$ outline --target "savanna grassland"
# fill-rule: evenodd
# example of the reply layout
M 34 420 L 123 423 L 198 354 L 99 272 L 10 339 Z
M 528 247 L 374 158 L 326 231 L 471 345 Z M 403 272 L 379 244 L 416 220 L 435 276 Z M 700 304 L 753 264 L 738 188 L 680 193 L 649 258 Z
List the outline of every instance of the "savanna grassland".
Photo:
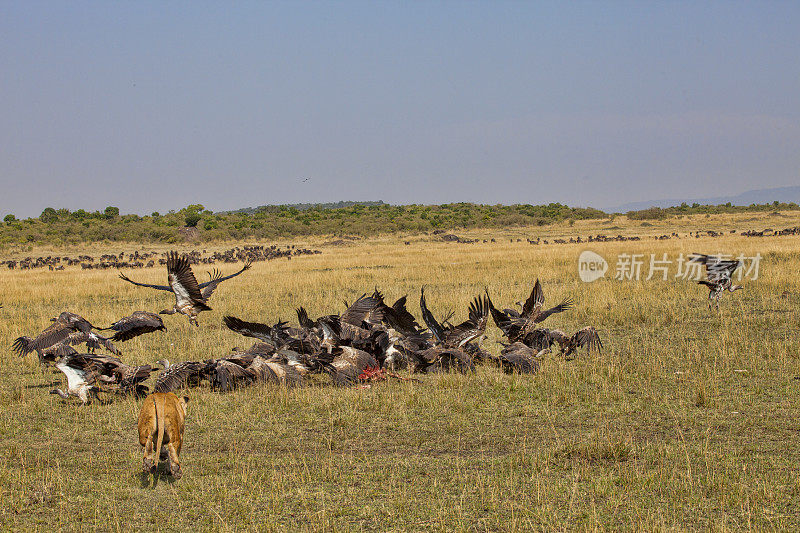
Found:
M 263 322 L 295 321 L 294 309 L 303 304 L 313 316 L 343 311 L 343 304 L 378 286 L 390 301 L 409 293 L 409 309 L 419 318 L 419 290 L 423 283 L 434 314 L 455 309 L 455 322 L 465 318 L 468 301 L 488 288 L 496 305 L 507 308 L 528 295 L 535 279 L 541 278 L 549 304 L 572 295 L 576 308 L 548 319 L 545 325 L 569 332 L 593 324 L 604 339 L 604 352 L 567 361 L 547 355 L 538 375 L 507 375 L 492 367 L 479 367 L 475 375 L 421 375 L 421 383 L 390 381 L 367 388 L 338 389 L 319 383 L 292 390 L 266 384 L 220 395 L 206 388 L 192 389 L 182 459 L 184 478 L 142 476 L 136 421 L 141 402 L 128 398 L 85 406 L 47 394 L 64 376 L 38 367 L 34 355 L 20 360 L 9 348 L 15 336 L 40 332 L 61 310 L 77 311 L 96 325 L 105 325 L 137 309 L 157 311 L 171 305 L 171 294 L 125 285 L 114 271 L 0 271 L 0 393 L 0 528 L 7 530 L 398 530 L 757 529 L 796 530 L 800 528 L 800 339 L 800 236 L 749 238 L 728 231 L 800 226 L 800 212 L 684 216 L 645 223 L 626 219 L 578 221 L 541 227 L 474 230 L 458 234 L 482 240 L 472 244 L 445 243 L 430 235 L 385 235 L 342 246 L 323 246 L 323 236 L 295 242 L 322 250 L 324 254 L 258 263 L 243 275 L 220 286 L 196 329 L 182 316 L 164 317 L 169 331 L 143 336 L 122 345 L 123 360 L 138 363 L 212 358 L 252 343 L 221 325 L 224 314 Z M 671 259 L 694 252 L 762 255 L 758 280 L 745 280 L 745 290 L 723 296 L 720 312 L 707 310 L 705 288 L 669 273 L 669 280 L 616 281 L 611 279 L 619 253 L 667 254 Z M 589 284 L 578 279 L 577 257 L 586 248 L 603 255 L 611 265 L 606 278 Z M 583 237 L 599 233 L 643 236 L 642 241 L 532 246 L 524 238 Z M 164 283 L 164 267 L 129 272 L 133 280 Z M 69 251 L 134 251 L 134 245 L 69 247 Z M 481 346 L 497 352 L 500 331 L 491 323 Z M 722 237 L 690 238 L 684 234 L 697 230 L 726 231 Z M 683 238 L 658 241 L 652 237 L 676 231 Z M 42 255 L 63 250 L 36 248 L 24 255 Z

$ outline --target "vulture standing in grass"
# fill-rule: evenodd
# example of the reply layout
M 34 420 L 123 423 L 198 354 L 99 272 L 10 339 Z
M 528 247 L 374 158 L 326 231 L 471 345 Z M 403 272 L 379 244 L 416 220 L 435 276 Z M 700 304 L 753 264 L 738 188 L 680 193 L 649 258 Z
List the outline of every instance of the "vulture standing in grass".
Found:
M 517 341 L 509 345 L 504 345 L 499 356 L 491 357 L 495 360 L 505 373 L 516 373 L 533 374 L 538 372 L 540 366 L 539 359 L 541 353 L 519 341 Z
M 269 359 L 258 357 L 245 369 L 253 378 L 254 382 L 261 383 L 269 382 L 289 386 L 302 386 L 303 368 L 294 365 L 284 359 L 281 354 L 277 354 Z
M 707 274 L 707 280 L 701 280 L 697 282 L 709 288 L 708 303 L 709 310 L 714 304 L 719 311 L 719 299 L 725 291 L 733 292 L 744 287 L 732 283 L 732 276 L 736 269 L 742 266 L 742 262 L 738 260 L 725 260 L 720 256 L 711 256 L 704 254 L 700 254 L 694 253 L 689 258 L 691 262 L 703 264 L 706 268 Z
M 561 350 L 561 355 L 568 359 L 572 359 L 575 352 L 580 348 L 586 347 L 587 353 L 593 351 L 600 353 L 602 349 L 602 342 L 596 329 L 591 326 L 587 326 L 570 336 L 559 330 L 541 330 L 551 342 L 558 343 Z
M 124 363 L 117 357 L 102 355 L 87 355 L 86 358 L 93 364 L 97 381 L 106 385 L 114 385 L 118 388 L 113 392 L 120 394 L 128 394 L 132 393 L 138 396 L 146 396 L 148 392 L 148 388 L 141 383 L 148 379 L 155 368 L 150 364 L 135 366 L 131 366 Z
M 449 347 L 435 346 L 419 352 L 414 352 L 408 351 L 411 357 L 411 365 L 415 373 L 435 373 L 448 372 L 454 370 L 464 374 L 470 373 L 475 371 L 475 366 L 472 358 L 465 350 L 455 347 Z
M 235 353 L 221 358 L 205 361 L 201 373 L 202 378 L 209 380 L 212 389 L 221 392 L 229 392 L 235 389 L 253 384 L 270 382 L 290 386 L 302 385 L 302 377 L 301 372 L 284 358 L 284 354 L 276 354 L 270 357 L 265 357 L 265 355 L 249 351 L 240 353 Z
M 544 303 L 545 299 L 540 281 L 537 279 L 530 295 L 523 305 L 521 314 L 512 309 L 505 309 L 501 311 L 495 308 L 490 299 L 487 291 L 487 300 L 494 321 L 498 327 L 511 342 L 524 341 L 529 334 L 538 327 L 537 325 L 553 314 L 562 312 L 571 309 L 574 301 L 569 297 L 565 298 L 561 303 L 548 309 L 544 309 Z
M 143 311 L 137 311 L 132 314 L 117 321 L 107 328 L 98 328 L 104 330 L 115 330 L 115 334 L 109 339 L 116 342 L 123 342 L 143 334 L 158 331 L 166 331 L 163 321 L 159 315 L 154 313 Z
M 201 378 L 201 372 L 204 367 L 203 363 L 195 361 L 185 361 L 171 365 L 167 359 L 157 361 L 165 368 L 157 378 L 152 391 L 164 393 L 182 389 L 188 386 L 199 386 Z
M 67 390 L 57 389 L 51 390 L 49 394 L 57 394 L 66 400 L 71 396 L 76 396 L 85 404 L 89 402 L 92 396 L 96 398 L 99 390 L 95 385 L 97 374 L 94 367 L 94 363 L 87 356 L 78 354 L 71 354 L 60 357 L 55 365 L 67 378 Z
M 335 370 L 329 373 L 335 385 L 340 386 L 346 386 L 351 385 L 357 382 L 360 375 L 367 369 L 376 369 L 380 367 L 378 362 L 371 354 L 359 349 L 348 346 L 343 346 L 339 348 L 332 362 L 332 366 Z
M 241 270 L 231 275 L 222 277 L 219 271 L 215 271 L 209 282 L 198 284 L 186 255 L 179 256 L 177 252 L 173 251 L 168 253 L 167 260 L 168 280 L 169 286 L 146 284 L 132 281 L 121 273 L 120 278 L 135 285 L 171 292 L 175 295 L 176 301 L 173 308 L 163 310 L 158 313 L 170 315 L 178 313 L 188 316 L 191 324 L 199 326 L 196 316 L 203 311 L 211 310 L 206 301 L 221 282 L 236 276 L 250 268 L 251 262 L 246 263 Z

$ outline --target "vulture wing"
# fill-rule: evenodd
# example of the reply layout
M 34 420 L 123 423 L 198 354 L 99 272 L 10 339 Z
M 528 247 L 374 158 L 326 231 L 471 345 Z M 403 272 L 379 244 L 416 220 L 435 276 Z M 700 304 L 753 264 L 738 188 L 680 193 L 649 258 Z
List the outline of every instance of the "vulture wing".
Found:
M 157 285 L 151 284 L 147 284 L 133 281 L 120 272 L 119 274 L 120 279 L 121 279 L 137 286 L 146 287 L 164 291 L 173 292 L 172 288 L 168 286 Z
M 52 324 L 36 337 L 32 338 L 24 336 L 17 338 L 12 345 L 12 350 L 20 356 L 24 356 L 34 351 L 41 351 L 61 343 L 65 341 L 74 330 L 62 313 Z
M 116 332 L 111 338 L 111 340 L 120 342 L 129 340 L 140 335 L 160 330 L 166 330 L 163 321 L 158 314 L 142 311 L 136 311 L 132 315 L 123 318 L 114 323 L 110 328 L 103 329 L 111 329 Z
M 202 295 L 203 299 L 208 299 L 220 283 L 237 276 L 251 268 L 252 263 L 249 261 L 245 263 L 242 269 L 230 275 L 223 277 L 219 271 L 216 270 L 210 281 L 200 284 L 199 287 L 202 291 Z
M 307 312 L 304 307 L 301 306 L 300 308 L 296 309 L 296 312 L 300 326 L 306 329 L 310 329 L 314 327 L 314 323 L 309 317 Z
M 419 333 L 421 329 L 415 318 L 406 308 L 407 296 L 402 296 L 390 307 L 383 305 L 383 318 L 384 322 L 397 331 L 404 335 L 415 335 Z
M 591 326 L 587 326 L 574 334 L 571 340 L 574 345 L 581 348 L 586 347 L 588 351 L 595 351 L 600 353 L 602 349 L 602 342 L 596 329 Z
M 736 269 L 742 266 L 742 262 L 738 260 L 726 260 L 719 256 L 713 256 L 695 253 L 690 256 L 689 261 L 702 264 L 706 267 L 707 275 L 707 279 L 713 283 L 717 283 L 725 280 L 729 280 Z
M 378 307 L 383 304 L 382 297 L 377 291 L 371 296 L 361 295 L 340 317 L 340 321 L 349 324 L 360 327 L 367 317 Z
M 201 371 L 204 366 L 201 362 L 186 361 L 167 367 L 158 377 L 154 386 L 154 392 L 170 392 L 186 386 L 188 380 L 199 380 Z
M 211 373 L 211 389 L 227 392 L 232 390 L 244 382 L 253 382 L 254 376 L 247 372 L 245 368 L 235 363 L 225 360 L 219 360 L 213 366 Z
M 491 300 L 487 288 L 486 291 L 486 298 L 490 313 L 494 322 L 504 335 L 508 336 L 513 323 L 513 319 L 507 312 L 498 310 L 493 304 Z
M 435 318 L 429 310 L 426 304 L 426 301 L 424 295 L 424 287 L 421 288 L 420 306 L 423 320 L 439 343 L 444 343 L 445 339 L 445 333 L 443 327 L 437 322 Z
M 283 342 L 287 336 L 285 333 L 286 326 L 286 322 L 280 322 L 274 326 L 253 322 L 247 322 L 232 316 L 225 316 L 223 319 L 224 324 L 230 329 L 242 335 L 258 339 L 270 343 L 274 344 Z
M 540 281 L 537 279 L 530 295 L 523 305 L 523 309 L 521 315 L 522 318 L 530 318 L 535 316 L 541 309 L 544 303 L 544 296 Z
M 516 372 L 529 374 L 536 373 L 539 369 L 539 363 L 535 357 L 536 353 L 530 348 L 519 342 L 506 347 L 501 351 L 500 360 L 504 371 L 508 373 Z
M 447 344 L 460 347 L 483 334 L 485 330 L 489 312 L 488 303 L 488 297 L 484 295 L 484 298 L 476 297 L 470 305 L 469 310 L 469 319 L 456 326 L 451 331 L 447 333 Z
M 559 313 L 571 309 L 573 306 L 573 300 L 571 297 L 567 297 L 559 304 L 553 307 L 546 310 L 540 312 L 533 320 L 535 323 L 539 323 L 543 321 L 551 315 L 555 313 Z

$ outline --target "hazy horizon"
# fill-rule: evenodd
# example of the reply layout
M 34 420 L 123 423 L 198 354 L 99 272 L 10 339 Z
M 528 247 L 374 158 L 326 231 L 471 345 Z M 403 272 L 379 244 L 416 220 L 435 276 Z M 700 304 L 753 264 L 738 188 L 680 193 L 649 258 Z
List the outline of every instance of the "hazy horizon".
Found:
M 0 6 L 0 67 L 7 77 L 0 86 L 0 174 L 3 182 L 0 215 L 37 216 L 46 207 L 100 210 L 111 204 L 125 213 L 165 212 L 199 202 L 215 212 L 269 204 L 379 200 L 395 204 L 437 204 L 463 201 L 488 204 L 547 203 L 600 207 L 646 200 L 732 196 L 748 190 L 797 185 L 800 180 L 800 4 L 787 2 L 597 3 L 438 2 L 434 3 L 169 3 L 27 2 Z

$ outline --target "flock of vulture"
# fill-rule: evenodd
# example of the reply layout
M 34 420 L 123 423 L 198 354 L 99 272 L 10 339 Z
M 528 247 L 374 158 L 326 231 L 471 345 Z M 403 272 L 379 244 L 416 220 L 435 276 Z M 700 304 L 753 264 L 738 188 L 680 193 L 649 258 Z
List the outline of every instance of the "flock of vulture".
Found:
M 439 320 L 428 309 L 424 286 L 420 291 L 420 307 L 424 329 L 406 307 L 406 295 L 388 305 L 377 288 L 371 295 L 362 295 L 340 315 L 327 315 L 312 319 L 304 307 L 297 309 L 298 326 L 291 326 L 286 322 L 269 325 L 225 315 L 223 322 L 232 331 L 257 340 L 249 349 L 235 351 L 217 359 L 171 363 L 166 360 L 135 367 L 124 363 L 115 344 L 143 334 L 167 330 L 160 315 L 183 314 L 196 326 L 198 313 L 211 309 L 207 302 L 219 284 L 250 269 L 249 261 L 242 269 L 225 277 L 215 269 L 208 282 L 198 284 L 186 255 L 170 252 L 167 259 L 168 286 L 138 283 L 121 274 L 119 278 L 136 285 L 174 293 L 175 305 L 157 314 L 139 310 L 105 328 L 97 328 L 80 315 L 66 311 L 52 319 L 52 324 L 35 338 L 23 336 L 16 339 L 11 348 L 21 356 L 36 352 L 42 365 L 54 364 L 67 378 L 67 388 L 50 391 L 66 399 L 74 395 L 86 404 L 99 393 L 145 395 L 150 391 L 144 382 L 160 369 L 152 391 L 167 392 L 208 382 L 213 390 L 226 391 L 256 383 L 273 382 L 295 387 L 313 374 L 326 375 L 334 385 L 347 386 L 389 379 L 413 380 L 395 373 L 405 368 L 412 373 L 473 372 L 476 364 L 492 363 L 509 373 L 537 373 L 541 358 L 556 345 L 562 358 L 573 359 L 579 350 L 600 352 L 603 345 L 595 327 L 588 326 L 571 335 L 541 326 L 548 317 L 573 308 L 571 297 L 546 309 L 543 290 L 538 278 L 528 298 L 516 308 L 496 309 L 488 292 L 474 299 L 468 307 L 468 319 L 455 325 L 450 322 L 454 312 Z M 709 305 L 718 304 L 721 293 L 743 288 L 733 284 L 730 278 L 741 262 L 703 254 L 694 254 L 690 260 L 705 265 L 708 279 L 698 282 L 709 287 Z M 499 354 L 491 353 L 479 347 L 490 317 L 506 339 Z M 89 353 L 78 353 L 74 346 L 85 344 Z M 101 347 L 114 355 L 95 353 Z M 113 335 L 105 336 L 98 331 L 113 331 Z
M 587 327 L 572 335 L 539 326 L 546 318 L 572 308 L 570 297 L 548 310 L 544 306 L 544 293 L 538 279 L 527 301 L 518 303 L 522 310 L 495 308 L 488 291 L 470 304 L 466 321 L 452 325 L 452 312 L 439 321 L 428 309 L 424 287 L 419 293 L 424 328 L 407 309 L 405 296 L 388 306 L 379 290 L 361 296 L 340 315 L 327 315 L 312 319 L 304 307 L 297 309 L 298 326 L 282 322 L 270 326 L 225 315 L 223 322 L 229 329 L 256 340 L 252 347 L 212 360 L 170 363 L 166 360 L 139 366 L 128 365 L 118 357 L 122 352 L 114 345 L 148 333 L 167 330 L 160 315 L 180 313 L 196 326 L 198 313 L 209 310 L 208 300 L 219 284 L 250 269 L 250 263 L 228 277 L 215 270 L 208 282 L 198 284 L 187 257 L 172 251 L 167 257 L 168 286 L 137 283 L 120 273 L 120 278 L 135 285 L 174 293 L 175 304 L 157 314 L 140 310 L 102 329 L 94 326 L 82 316 L 66 311 L 51 320 L 53 324 L 35 337 L 22 336 L 13 341 L 12 350 L 21 356 L 36 353 L 42 365 L 53 365 L 67 377 L 67 388 L 50 391 L 66 399 L 73 396 L 86 403 L 102 394 L 145 396 L 151 389 L 144 383 L 158 370 L 152 392 L 167 392 L 208 382 L 213 390 L 225 391 L 260 382 L 274 382 L 291 386 L 300 385 L 313 374 L 327 376 L 334 385 L 346 386 L 390 379 L 411 380 L 395 372 L 404 368 L 412 373 L 473 372 L 476 364 L 494 363 L 507 372 L 537 373 L 540 358 L 557 345 L 562 356 L 571 359 L 580 348 L 599 351 L 603 346 L 595 328 Z M 479 347 L 490 316 L 507 340 L 498 356 Z M 79 353 L 74 347 L 85 344 L 88 353 Z M 95 353 L 99 349 L 107 350 L 110 355 Z

